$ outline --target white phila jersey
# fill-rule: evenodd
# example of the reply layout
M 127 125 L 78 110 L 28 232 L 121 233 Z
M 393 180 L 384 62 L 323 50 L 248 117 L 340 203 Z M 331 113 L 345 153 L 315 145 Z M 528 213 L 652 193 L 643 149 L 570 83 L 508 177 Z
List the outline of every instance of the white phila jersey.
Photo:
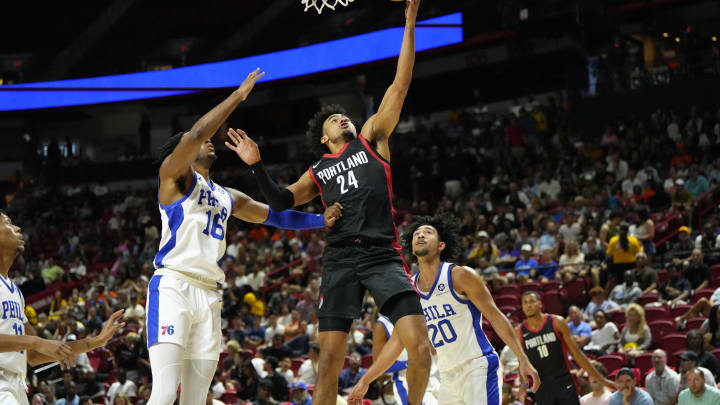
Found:
M 158 274 L 177 274 L 201 283 L 209 288 L 214 288 L 224 282 L 224 274 L 219 264 L 226 251 L 226 241 L 225 236 L 227 222 L 233 211 L 233 200 L 229 192 L 223 187 L 205 179 L 202 175 L 193 171 L 193 179 L 187 192 L 180 200 L 168 205 L 159 205 L 162 222 L 162 233 L 159 250 L 153 262 Z
M 0 333 L 12 335 L 24 335 L 24 326 L 27 321 L 24 311 L 25 307 L 25 301 L 19 289 L 11 280 L 6 279 L 0 274 L 0 300 L 2 307 L 2 316 L 0 319 Z M 25 378 L 27 367 L 27 356 L 26 351 L 19 351 L 17 352 L 10 352 L 0 353 L 0 369 L 13 374 L 18 374 Z
M 418 289 L 430 339 L 438 354 L 438 367 L 441 372 L 448 371 L 469 360 L 486 356 L 494 353 L 494 349 L 488 340 L 482 329 L 482 314 L 469 299 L 459 294 L 453 289 L 451 271 L 453 264 L 442 262 L 438 274 L 433 286 L 429 292 L 423 292 Z M 417 288 L 418 273 L 414 280 Z

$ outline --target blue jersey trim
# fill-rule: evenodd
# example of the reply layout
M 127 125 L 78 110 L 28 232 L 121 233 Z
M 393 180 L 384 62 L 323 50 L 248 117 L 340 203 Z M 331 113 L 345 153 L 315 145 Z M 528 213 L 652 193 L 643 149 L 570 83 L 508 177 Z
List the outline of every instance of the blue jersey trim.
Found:
M 451 263 L 449 266 L 447 273 L 448 273 L 448 284 L 450 291 L 452 295 L 459 303 L 467 305 L 472 305 L 472 304 L 470 300 L 463 299 L 458 296 L 460 295 L 457 295 L 453 286 L 452 277 L 452 270 L 454 266 L 455 265 Z
M 159 333 L 159 286 L 162 276 L 160 275 L 156 275 L 151 278 L 148 288 L 149 291 L 148 296 L 147 330 L 147 347 L 149 348 L 158 341 Z
M 222 186 L 220 186 L 227 194 L 230 200 L 231 204 L 231 209 L 230 216 L 232 216 L 234 211 L 234 200 L 231 193 L 224 187 Z
M 168 208 L 163 207 L 168 218 L 168 224 L 171 232 L 171 236 L 164 246 L 162 246 L 156 255 L 154 263 L 156 268 L 162 268 L 163 266 L 162 262 L 166 255 L 176 246 L 177 240 L 177 231 L 181 225 L 184 219 L 184 211 L 182 205 L 175 205 Z
M 15 286 L 11 280 L 8 281 L 10 281 L 9 285 L 3 276 L 0 276 L 0 279 L 5 285 L 9 290 L 12 295 L 15 291 Z
M 198 176 L 194 171 L 193 173 L 193 180 L 188 190 L 184 196 L 180 199 L 172 203 L 167 205 L 163 205 L 159 203 L 159 187 L 158 190 L 158 203 L 161 208 L 166 210 L 173 207 L 183 203 L 190 195 L 193 192 L 197 182 L 197 176 Z M 159 178 L 158 180 L 158 184 L 160 182 Z
M 479 345 L 483 353 L 483 355 L 487 356 L 493 353 L 494 349 L 487 338 L 482 328 L 482 315 L 478 308 L 474 307 L 476 306 L 470 302 L 466 304 L 471 313 L 472 317 L 472 322 L 476 337 L 477 342 Z
M 500 397 L 498 375 L 499 359 L 496 353 L 492 353 L 486 356 L 488 364 L 486 383 L 487 403 L 489 405 L 501 405 Z
M 427 295 L 423 294 L 417 286 L 417 281 L 419 277 L 420 273 L 418 272 L 415 279 L 415 284 L 418 291 L 418 293 L 421 297 L 422 298 L 426 300 L 429 300 L 433 293 L 438 283 L 441 273 L 442 275 L 442 270 L 444 263 L 445 262 L 441 262 L 440 265 L 436 278 L 432 287 L 428 293 Z
M 400 397 L 400 401 L 402 405 L 408 405 L 408 395 L 407 391 L 404 386 L 403 382 L 399 379 L 399 375 L 396 371 L 393 375 L 393 380 L 394 380 L 397 391 Z
M 378 318 L 378 323 L 380 323 L 383 327 L 386 333 L 386 337 L 389 339 L 391 336 L 391 334 L 385 323 L 379 319 L 384 319 L 388 322 L 390 322 L 388 318 L 383 315 L 380 315 Z

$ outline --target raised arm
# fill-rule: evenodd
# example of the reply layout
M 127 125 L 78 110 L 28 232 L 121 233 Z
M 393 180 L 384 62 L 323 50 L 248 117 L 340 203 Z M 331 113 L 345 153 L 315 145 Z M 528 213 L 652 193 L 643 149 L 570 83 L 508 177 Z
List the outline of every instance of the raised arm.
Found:
M 225 145 L 236 153 L 251 169 L 252 173 L 256 180 L 261 191 L 267 200 L 271 208 L 276 211 L 282 211 L 300 205 L 307 203 L 320 193 L 319 192 L 309 172 L 305 172 L 298 181 L 286 188 L 280 187 L 270 176 L 263 164 L 257 144 L 242 130 L 229 128 L 228 135 L 230 142 L 225 142 Z
M 263 224 L 283 229 L 291 229 L 295 230 L 314 229 L 333 226 L 337 219 L 339 219 L 342 215 L 341 211 L 342 207 L 339 203 L 336 203 L 326 209 L 324 215 L 311 214 L 297 211 L 289 210 L 280 212 L 276 212 L 266 204 L 256 201 L 240 191 L 231 188 L 227 188 L 233 199 L 233 216 L 246 222 Z
M 518 358 L 519 364 L 519 370 L 522 376 L 527 381 L 531 378 L 533 382 L 532 391 L 535 392 L 539 389 L 541 381 L 537 372 L 531 364 L 519 341 L 518 337 L 509 321 L 506 317 L 497 307 L 491 295 L 484 282 L 476 272 L 464 266 L 454 266 L 451 274 L 453 285 L 461 287 L 455 290 L 471 299 L 470 300 L 490 322 L 493 328 Z
M 161 181 L 168 180 L 172 183 L 178 178 L 183 176 L 190 170 L 190 166 L 195 159 L 202 144 L 211 138 L 240 103 L 245 100 L 256 83 L 264 74 L 259 68 L 249 74 L 241 86 L 222 102 L 207 113 L 196 122 L 190 130 L 183 135 L 179 143 L 171 154 L 162 162 L 159 173 Z
M 352 389 L 348 397 L 348 405 L 360 404 L 368 389 L 370 384 L 388 370 L 399 356 L 404 348 L 397 334 L 393 334 L 381 350 L 376 358 L 373 352 L 373 363 L 371 366 Z
M 575 343 L 571 336 L 567 323 L 560 317 L 553 315 L 551 315 L 556 328 L 564 342 L 571 355 L 577 364 L 591 376 L 600 381 L 609 388 L 613 389 L 617 389 L 616 384 L 600 375 L 590 363 L 588 359 Z
M 123 316 L 124 310 L 118 310 L 109 317 L 100 333 L 96 336 L 65 343 L 72 351 L 72 355 L 78 355 L 95 349 L 104 346 L 114 335 L 117 331 L 125 326 L 125 322 L 121 322 Z M 31 366 L 57 361 L 65 361 L 64 353 L 56 352 L 56 353 L 34 350 L 28 350 L 27 356 L 28 362 Z M 25 323 L 27 335 L 35 335 L 35 331 L 29 323 Z
M 47 356 L 51 356 L 63 362 L 63 367 L 69 368 L 74 365 L 74 355 L 71 347 L 64 342 L 40 338 L 33 334 L 31 335 L 18 335 L 0 334 L 0 353 L 9 352 L 25 351 L 42 353 Z M 34 332 L 31 325 L 25 323 L 25 330 L 28 331 L 28 327 Z
M 387 146 L 387 140 L 397 125 L 401 112 L 412 78 L 415 59 L 415 26 L 420 0 L 407 0 L 405 13 L 406 21 L 403 40 L 395 77 L 393 82 L 387 90 L 377 111 L 363 126 L 361 133 L 368 141 L 376 141 L 378 145 L 378 150 L 384 158 L 389 159 L 389 150 Z

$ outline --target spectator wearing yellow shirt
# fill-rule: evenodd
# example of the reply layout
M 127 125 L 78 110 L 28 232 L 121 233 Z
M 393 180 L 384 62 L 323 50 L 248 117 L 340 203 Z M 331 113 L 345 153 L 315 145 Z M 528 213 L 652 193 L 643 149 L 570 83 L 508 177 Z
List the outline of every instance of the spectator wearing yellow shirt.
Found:
M 479 231 L 477 234 L 477 241 L 475 246 L 469 254 L 467 259 L 472 262 L 478 263 L 480 258 L 485 258 L 489 265 L 494 265 L 497 260 L 498 252 L 499 252 L 496 246 L 490 241 L 488 233 L 485 231 Z
M 609 269 L 610 283 L 614 284 L 623 279 L 623 273 L 627 270 L 633 269 L 635 265 L 637 254 L 643 252 L 643 246 L 637 238 L 628 235 L 629 231 L 629 227 L 624 224 L 620 226 L 618 235 L 613 236 L 609 241 L 606 253 L 610 263 Z

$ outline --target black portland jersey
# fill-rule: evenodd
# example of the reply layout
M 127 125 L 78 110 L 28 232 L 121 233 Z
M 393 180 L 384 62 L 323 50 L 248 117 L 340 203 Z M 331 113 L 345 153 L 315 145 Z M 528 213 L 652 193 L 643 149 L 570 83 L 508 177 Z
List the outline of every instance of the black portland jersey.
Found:
M 522 344 L 525 352 L 530 362 L 538 372 L 542 383 L 551 382 L 553 378 L 565 376 L 569 374 L 570 367 L 568 361 L 568 357 L 565 345 L 559 332 L 557 332 L 554 325 L 555 321 L 553 316 L 549 314 L 544 314 L 545 318 L 541 328 L 538 330 L 533 330 L 528 327 L 527 321 L 523 321 L 519 329 Z
M 349 142 L 336 154 L 324 154 L 322 158 L 308 169 L 320 192 L 323 205 L 328 206 L 338 202 L 343 205 L 342 216 L 327 233 L 326 240 L 330 243 L 346 239 L 360 239 L 397 241 L 397 233 L 393 218 L 392 195 L 392 181 L 390 165 L 372 148 L 363 136 L 359 135 L 356 139 Z

